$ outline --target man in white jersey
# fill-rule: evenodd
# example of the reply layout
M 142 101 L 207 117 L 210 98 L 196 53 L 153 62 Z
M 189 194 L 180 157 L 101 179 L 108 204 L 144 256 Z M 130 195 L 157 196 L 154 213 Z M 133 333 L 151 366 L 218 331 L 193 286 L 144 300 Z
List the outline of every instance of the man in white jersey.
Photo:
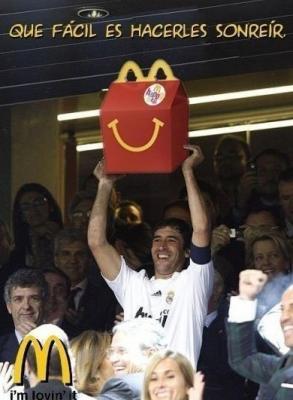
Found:
M 186 185 L 193 229 L 191 248 L 186 242 L 185 222 L 173 219 L 164 221 L 155 229 L 151 251 L 153 260 L 155 273 L 150 280 L 144 270 L 137 272 L 128 267 L 124 260 L 108 242 L 106 236 L 107 209 L 113 185 L 118 176 L 105 175 L 103 162 L 99 162 L 94 172 L 99 181 L 98 193 L 92 211 L 89 226 L 88 235 L 89 245 L 105 279 L 123 308 L 125 320 L 138 317 L 151 317 L 160 321 L 165 330 L 168 348 L 182 353 L 196 366 L 200 350 L 202 338 L 202 331 L 207 311 L 207 303 L 213 287 L 213 266 L 211 260 L 209 243 L 210 237 L 209 220 L 205 204 L 195 179 L 193 169 L 202 163 L 203 157 L 200 147 L 188 145 L 186 149 L 191 150 L 191 155 L 182 163 L 182 170 Z M 188 267 L 184 269 L 186 262 L 190 256 Z

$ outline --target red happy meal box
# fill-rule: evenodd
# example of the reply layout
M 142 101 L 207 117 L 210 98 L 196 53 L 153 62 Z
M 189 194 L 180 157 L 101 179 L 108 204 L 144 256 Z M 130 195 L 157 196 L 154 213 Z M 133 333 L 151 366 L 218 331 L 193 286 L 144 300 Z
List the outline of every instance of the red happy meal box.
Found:
M 138 65 L 132 61 L 126 62 L 120 71 L 118 79 L 112 83 L 101 107 L 100 121 L 104 145 L 105 167 L 107 173 L 169 173 L 175 170 L 186 157 L 187 152 L 182 146 L 188 143 L 188 118 L 189 108 L 187 95 L 180 81 L 175 78 L 169 65 L 163 60 L 157 60 L 152 66 L 147 77 L 144 77 Z M 167 79 L 163 80 L 156 80 L 157 71 L 162 68 Z M 136 81 L 126 81 L 129 70 L 133 70 L 136 76 Z

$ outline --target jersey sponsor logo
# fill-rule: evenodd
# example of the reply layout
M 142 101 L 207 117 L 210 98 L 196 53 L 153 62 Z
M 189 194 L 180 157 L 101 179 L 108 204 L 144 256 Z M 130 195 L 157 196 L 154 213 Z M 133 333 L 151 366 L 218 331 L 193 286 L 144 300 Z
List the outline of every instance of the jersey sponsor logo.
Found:
M 168 317 L 169 311 L 169 309 L 165 309 L 161 311 L 160 314 L 160 318 L 157 320 L 161 323 L 162 327 L 164 327 L 166 323 Z
M 160 317 L 156 319 L 162 326 L 163 328 L 165 325 L 168 317 L 169 311 L 169 309 L 165 309 L 160 312 Z M 136 313 L 135 316 L 135 318 L 153 318 L 152 315 L 147 312 L 144 312 L 143 307 L 140 307 Z
M 140 307 L 136 313 L 135 316 L 135 318 L 140 318 L 138 317 L 145 318 L 152 318 L 152 315 L 148 314 L 148 313 L 143 311 L 143 307 Z
M 161 296 L 162 294 L 161 290 L 160 290 L 156 292 L 151 295 L 152 296 Z

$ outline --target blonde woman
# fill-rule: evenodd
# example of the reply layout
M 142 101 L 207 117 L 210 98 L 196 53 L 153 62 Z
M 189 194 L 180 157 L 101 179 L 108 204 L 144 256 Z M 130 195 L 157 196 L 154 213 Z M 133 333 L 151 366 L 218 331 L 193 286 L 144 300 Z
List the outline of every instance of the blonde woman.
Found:
M 71 341 L 71 349 L 75 359 L 75 381 L 74 386 L 78 391 L 93 397 L 97 397 L 106 381 L 113 376 L 114 373 L 112 365 L 107 357 L 107 350 L 111 341 L 110 335 L 106 333 L 102 333 L 91 330 L 85 331 Z
M 268 276 L 268 282 L 258 297 L 258 303 L 256 320 L 259 321 L 262 316 L 280 301 L 282 294 L 291 283 L 293 279 L 292 270 L 292 252 L 290 244 L 282 231 L 269 229 L 256 229 L 255 231 L 251 231 L 246 244 L 246 262 L 247 268 L 260 270 Z
M 269 279 L 273 278 L 278 274 L 285 274 L 291 272 L 292 252 L 290 244 L 282 231 L 269 229 L 261 229 L 250 232 L 247 238 L 246 255 L 246 264 L 248 267 L 257 269 L 267 274 Z
M 168 350 L 154 355 L 146 369 L 144 379 L 143 400 L 202 400 L 204 388 L 203 376 L 200 372 L 195 374 L 192 366 L 188 359 L 179 353 Z

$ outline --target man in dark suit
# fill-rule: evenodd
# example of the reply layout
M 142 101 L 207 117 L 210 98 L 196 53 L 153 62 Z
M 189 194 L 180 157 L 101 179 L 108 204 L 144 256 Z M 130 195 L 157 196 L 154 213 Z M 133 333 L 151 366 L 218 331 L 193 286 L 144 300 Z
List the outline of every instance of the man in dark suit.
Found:
M 10 276 L 5 285 L 4 290 L 4 297 L 7 309 L 13 320 L 15 330 L 14 331 L 0 337 L 0 361 L 8 361 L 13 363 L 18 349 L 19 343 L 28 332 L 38 326 L 43 321 L 44 313 L 44 305 L 47 299 L 48 293 L 48 287 L 43 275 L 40 271 L 26 268 L 20 269 Z
M 281 357 L 259 353 L 256 348 L 254 322 L 256 311 L 256 298 L 263 288 L 267 281 L 267 277 L 263 272 L 256 270 L 247 270 L 240 273 L 239 292 L 239 296 L 232 297 L 229 311 L 228 328 L 228 345 L 229 361 L 232 368 L 245 377 L 258 383 L 266 383 L 270 389 L 269 399 L 284 400 L 288 400 L 293 398 L 293 284 L 284 292 L 281 302 L 281 323 L 286 345 L 291 349 L 285 356 Z
M 235 393 L 237 393 L 237 400 L 244 400 L 244 389 L 245 379 L 234 372 L 231 368 L 228 363 L 227 340 L 225 328 L 225 323 L 227 316 L 228 309 L 227 305 L 227 301 L 224 297 L 225 287 L 224 280 L 218 271 L 214 271 L 214 281 L 213 292 L 209 300 L 208 309 L 208 314 L 205 321 L 205 325 L 203 331 L 202 345 L 199 359 L 197 369 L 204 374 L 205 381 L 204 400 L 235 400 Z
M 78 335 L 80 331 L 74 326 L 66 320 L 65 315 L 67 310 L 70 297 L 70 291 L 71 283 L 68 277 L 64 272 L 57 268 L 53 267 L 53 268 L 44 269 L 43 272 L 45 278 L 48 284 L 48 301 L 46 305 L 46 314 L 45 323 L 55 324 L 64 330 L 70 339 Z
M 10 275 L 12 275 L 16 270 L 20 268 L 19 264 L 14 264 L 10 262 L 10 255 L 12 248 L 12 240 L 9 233 L 8 229 L 5 223 L 0 218 L 0 293 L 3 294 L 5 284 Z M 13 322 L 11 317 L 8 312 L 3 296 L 1 294 L 0 299 L 0 315 L 1 319 L 0 330 L 0 336 L 9 333 L 13 328 Z
M 83 232 L 73 228 L 68 228 L 59 232 L 55 239 L 55 265 L 66 274 L 71 283 L 71 293 L 69 297 L 69 302 L 65 317 L 68 324 L 72 326 L 72 330 L 78 334 L 85 330 L 92 329 L 102 331 L 111 329 L 114 321 L 117 302 L 112 292 L 105 283 L 101 276 L 99 281 L 94 284 L 89 281 L 88 274 L 89 265 L 91 260 L 86 238 Z M 97 276 L 100 274 L 97 267 Z

